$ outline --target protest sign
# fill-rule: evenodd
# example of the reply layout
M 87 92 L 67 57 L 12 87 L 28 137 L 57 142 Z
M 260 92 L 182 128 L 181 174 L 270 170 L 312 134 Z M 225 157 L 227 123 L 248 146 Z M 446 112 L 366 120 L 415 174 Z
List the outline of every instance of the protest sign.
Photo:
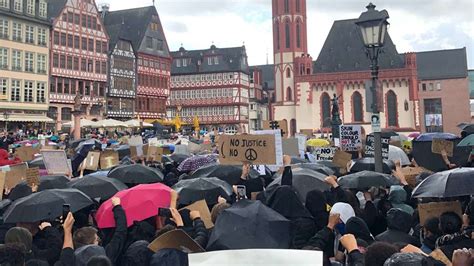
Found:
M 343 151 L 337 150 L 336 150 L 332 161 L 334 164 L 340 168 L 344 168 L 344 170 L 347 166 L 348 162 L 350 162 L 352 158 L 352 154 Z
M 426 220 L 427 220 L 434 217 L 438 217 L 445 212 L 454 212 L 459 215 L 460 218 L 462 218 L 462 213 L 461 206 L 460 202 L 456 201 L 451 201 L 449 202 L 434 202 L 422 204 L 419 204 L 418 207 L 419 212 L 420 224 L 424 224 Z
M 298 147 L 300 155 L 304 154 L 306 151 L 306 145 L 307 137 L 305 135 L 301 134 L 297 134 L 296 133 L 295 138 L 298 139 Z
M 264 175 L 262 176 L 266 175 L 266 172 L 265 165 L 253 165 L 253 169 L 256 170 L 259 174 L 260 175 Z
M 84 169 L 89 170 L 95 171 L 98 169 L 101 152 L 90 151 L 87 156 L 85 160 L 84 167 Z
M 300 133 L 306 136 L 311 138 L 312 136 L 313 138 L 313 130 L 311 129 L 302 129 L 301 128 Z
M 325 148 L 315 148 L 313 152 L 313 156 L 314 155 L 316 160 L 319 161 L 323 160 L 332 161 L 335 155 L 337 149 L 334 147 L 329 147 Z
M 128 144 L 131 146 L 136 146 L 143 145 L 143 138 L 140 136 L 133 136 L 128 139 Z
M 148 161 L 152 161 L 161 162 L 163 154 L 164 155 L 169 154 L 171 153 L 168 147 L 161 147 L 153 146 L 149 146 L 148 148 L 147 155 L 147 159 Z
M 26 179 L 26 171 L 28 167 L 26 163 L 19 163 L 21 164 L 10 165 L 9 169 L 10 170 L 5 172 L 6 176 L 5 177 L 5 187 L 11 189 L 13 188 L 22 181 Z
M 225 135 L 221 136 L 219 147 L 219 160 L 221 165 L 240 165 L 244 162 L 248 162 L 254 164 L 277 164 L 275 150 L 275 135 L 251 135 L 247 134 L 245 135 Z
M 28 186 L 33 187 L 33 185 L 35 185 L 39 186 L 40 182 L 39 177 L 39 168 L 37 167 L 33 168 L 28 168 L 26 171 L 26 181 L 28 185 Z
M 362 147 L 361 132 L 361 126 L 359 125 L 341 125 L 340 128 L 340 146 L 343 151 L 356 151 L 360 148 Z
M 187 253 L 202 252 L 206 251 L 188 235 L 184 231 L 180 229 L 175 229 L 177 230 L 172 230 L 161 235 L 150 243 L 147 247 L 155 253 L 160 250 L 167 248 L 176 249 Z
M 69 167 L 68 160 L 66 154 L 64 150 L 41 150 L 41 154 L 43 155 L 43 160 L 47 171 L 49 175 L 66 175 L 70 173 L 71 172 L 71 168 Z
M 31 146 L 21 146 L 23 147 L 16 148 L 15 151 L 15 155 L 23 161 L 29 161 L 34 159 L 34 155 L 40 153 L 40 149 L 38 148 L 34 148 Z
M 187 206 L 179 210 L 186 209 L 187 209 L 191 211 L 198 211 L 200 214 L 201 219 L 204 223 L 207 230 L 208 229 L 215 227 L 212 221 L 211 216 L 208 205 L 207 206 L 206 200 L 199 200 L 190 205 Z
M 372 135 L 368 135 L 366 139 L 365 154 L 366 157 L 374 157 L 375 151 L 375 137 Z M 382 136 L 381 140 L 382 144 L 382 155 L 383 159 L 388 160 L 389 154 L 389 148 L 390 138 L 383 138 Z
M 187 145 L 175 145 L 175 148 L 174 153 L 176 154 L 180 154 L 187 155 L 190 153 L 187 150 Z
M 452 157 L 453 155 L 454 148 L 454 144 L 452 141 L 441 139 L 433 139 L 432 141 L 432 145 L 431 150 L 432 148 L 432 153 L 438 154 L 442 154 L 443 150 L 445 151 L 448 157 Z
M 280 130 L 281 134 L 283 138 L 288 138 L 288 125 L 286 120 L 278 120 L 280 121 L 274 120 L 275 121 L 264 120 L 263 123 L 263 129 L 266 130 Z
M 130 157 L 135 160 L 140 158 L 143 157 L 144 153 L 144 149 L 147 149 L 148 146 L 144 147 L 146 145 L 141 144 L 141 145 L 134 146 L 130 146 Z
M 416 185 L 416 176 L 424 172 L 429 173 L 431 173 L 432 172 L 422 167 L 403 167 L 401 170 L 405 177 L 409 185 L 414 188 Z
M 283 165 L 283 148 L 281 132 L 280 130 L 261 130 L 257 131 L 253 131 L 252 134 L 257 135 L 274 135 L 275 137 L 275 149 L 276 161 L 277 163 L 273 165 L 266 165 L 272 170 L 277 171 L 278 168 Z
M 119 164 L 119 154 L 117 151 L 111 150 L 106 150 L 102 152 L 100 156 L 100 165 L 101 169 L 109 169 Z
M 287 139 L 283 139 L 282 141 L 283 149 L 283 153 L 286 155 L 299 157 L 300 155 L 298 139 L 294 138 L 291 138 Z

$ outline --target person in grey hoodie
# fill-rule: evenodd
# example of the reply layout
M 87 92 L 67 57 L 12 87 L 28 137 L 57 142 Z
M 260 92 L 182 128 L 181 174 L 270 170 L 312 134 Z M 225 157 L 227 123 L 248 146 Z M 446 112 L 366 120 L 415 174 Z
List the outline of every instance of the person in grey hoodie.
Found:
M 413 216 L 414 210 L 410 205 L 406 204 L 407 198 L 407 193 L 402 186 L 396 185 L 390 187 L 389 200 L 391 203 L 393 208 L 397 208 Z

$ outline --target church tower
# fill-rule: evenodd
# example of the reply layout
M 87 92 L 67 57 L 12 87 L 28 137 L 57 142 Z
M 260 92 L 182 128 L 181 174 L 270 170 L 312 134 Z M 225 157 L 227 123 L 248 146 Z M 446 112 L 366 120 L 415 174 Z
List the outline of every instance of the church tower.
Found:
M 288 105 L 294 104 L 296 100 L 296 94 L 294 76 L 296 74 L 295 65 L 295 58 L 300 57 L 304 54 L 307 54 L 307 33 L 306 0 L 272 0 L 273 28 L 273 43 L 275 74 L 275 84 L 276 102 Z

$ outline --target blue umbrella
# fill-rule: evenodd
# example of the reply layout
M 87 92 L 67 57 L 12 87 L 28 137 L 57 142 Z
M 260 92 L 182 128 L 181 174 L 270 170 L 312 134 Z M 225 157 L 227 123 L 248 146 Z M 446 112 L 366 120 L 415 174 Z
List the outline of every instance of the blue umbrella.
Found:
M 449 133 L 435 132 L 437 133 L 424 133 L 418 136 L 419 137 L 415 140 L 418 141 L 431 141 L 434 139 L 438 139 L 451 140 L 459 138 L 456 135 Z

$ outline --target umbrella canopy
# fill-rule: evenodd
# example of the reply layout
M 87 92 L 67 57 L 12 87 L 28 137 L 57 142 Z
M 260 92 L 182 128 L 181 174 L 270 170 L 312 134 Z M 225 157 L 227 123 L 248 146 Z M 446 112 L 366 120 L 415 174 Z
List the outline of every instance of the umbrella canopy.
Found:
M 215 177 L 201 177 L 192 179 L 181 180 L 172 187 L 179 195 L 179 203 L 184 205 L 188 205 L 195 202 L 200 200 L 205 199 L 208 205 L 216 204 L 219 196 L 229 199 L 230 195 L 233 193 L 231 185 L 226 182 Z
M 166 155 L 162 157 L 162 162 L 172 162 L 170 161 L 177 163 L 177 164 L 181 164 L 182 162 L 190 157 L 190 155 L 182 154 L 176 154 L 174 153 L 170 155 Z
M 75 149 L 80 143 L 88 139 L 85 138 L 81 138 L 70 142 L 69 144 L 69 148 Z
M 216 177 L 226 182 L 231 185 L 236 185 L 239 181 L 242 174 L 242 166 L 230 165 L 211 164 L 200 168 L 195 171 L 191 173 L 189 178 L 206 177 Z M 260 174 L 255 170 L 251 168 L 250 175 L 251 178 L 257 178 Z
M 424 133 L 419 135 L 416 139 L 416 141 L 432 141 L 433 139 L 437 139 L 452 140 L 457 138 L 457 136 L 453 134 L 449 133 L 445 133 L 438 132 L 434 133 Z
M 314 171 L 318 172 L 324 175 L 333 175 L 337 173 L 332 169 L 322 164 L 316 163 L 302 163 L 300 164 L 295 164 L 294 167 L 297 168 L 305 168 L 310 169 Z
M 61 216 L 63 208 L 63 204 L 70 204 L 71 212 L 75 212 L 92 204 L 93 204 L 92 200 L 84 193 L 76 189 L 51 189 L 49 190 L 41 191 L 20 199 L 12 203 L 4 213 L 4 219 L 5 223 L 33 222 L 46 221 L 51 221 Z
M 69 187 L 77 189 L 83 192 L 91 198 L 99 198 L 102 200 L 106 200 L 110 198 L 118 192 L 124 190 L 128 188 L 126 185 L 117 179 L 99 176 L 87 175 L 83 177 L 75 179 L 68 184 Z
M 75 152 L 85 157 L 87 156 L 88 152 L 94 149 L 94 148 L 99 149 L 103 148 L 102 147 L 102 143 L 99 140 L 95 139 L 89 139 L 77 144 L 79 145 L 75 148 Z
M 178 166 L 177 170 L 181 172 L 187 172 L 194 171 L 200 168 L 201 167 L 211 164 L 216 163 L 217 161 L 218 156 L 214 154 L 210 154 L 212 155 L 197 155 L 190 157 L 186 159 Z
M 114 148 L 114 151 L 117 151 L 119 155 L 119 160 L 122 160 L 124 157 L 129 156 L 130 156 L 130 149 L 129 145 L 125 144 L 126 145 L 120 145 Z
M 416 132 L 412 132 L 414 133 L 411 133 L 407 136 L 410 138 L 415 139 L 419 137 L 420 135 L 420 133 Z
M 308 162 L 304 159 L 297 156 L 291 156 L 291 164 L 306 163 Z
M 80 123 L 80 127 L 92 127 L 96 125 L 96 122 L 94 121 L 83 118 L 81 118 Z M 71 121 L 63 123 L 63 126 L 70 127 L 74 127 L 74 121 Z
M 307 146 L 314 147 L 326 147 L 330 145 L 330 142 L 328 140 L 324 139 L 311 139 L 307 141 Z
M 359 159 L 353 160 L 353 164 L 350 170 L 353 173 L 367 170 L 368 171 L 375 171 L 375 162 L 374 158 L 370 158 L 366 157 Z M 393 162 L 389 160 L 383 160 L 383 172 L 386 174 L 391 174 L 392 170 L 394 170 L 395 166 Z
M 49 189 L 64 189 L 68 187 L 69 180 L 66 176 L 58 175 L 60 176 L 53 175 L 49 176 L 39 176 L 40 183 L 38 186 L 38 191 L 41 191 Z M 32 194 L 31 186 L 30 188 L 26 181 L 22 181 L 14 187 L 11 191 L 9 195 L 9 199 L 13 201 L 17 200 L 17 199 L 25 197 Z
M 133 120 L 134 119 L 123 122 L 129 127 L 154 127 L 153 124 L 148 123 L 144 122 L 139 121 L 141 120 L 135 120 L 137 119 Z
M 296 190 L 301 201 L 305 203 L 307 193 L 312 190 L 327 191 L 331 188 L 324 180 L 326 175 L 317 172 L 310 169 L 305 169 L 301 168 L 299 169 L 294 169 L 293 171 L 292 187 Z M 281 174 L 271 182 L 267 187 L 266 191 L 267 195 L 271 195 L 281 184 Z
M 396 146 L 390 145 L 389 148 L 389 154 L 388 158 L 393 162 L 400 161 L 402 166 L 410 165 L 411 163 L 407 155 L 404 151 L 404 150 Z
M 474 194 L 474 168 L 457 168 L 451 170 L 435 173 L 431 175 L 421 182 L 413 191 L 413 197 L 421 198 L 428 197 L 439 198 L 454 197 L 472 195 Z
M 474 133 L 474 124 L 467 124 L 463 123 L 457 126 L 462 130 L 467 132 L 468 133 Z
M 263 248 L 269 248 L 284 249 L 289 248 L 290 240 L 290 222 L 284 217 L 259 201 L 242 200 L 233 205 L 229 208 L 224 210 L 219 216 L 210 237 L 206 250 L 210 251 L 215 250 L 238 249 Z
M 338 183 L 341 187 L 351 189 L 366 189 L 372 187 L 388 187 L 392 185 L 397 185 L 396 179 L 390 175 L 369 171 L 363 171 L 343 176 L 338 179 Z
M 127 124 L 121 121 L 116 120 L 112 119 L 104 119 L 106 120 L 101 120 L 94 123 L 95 124 L 90 127 L 95 128 L 106 128 L 123 127 L 127 127 Z
M 28 162 L 28 166 L 31 168 L 39 167 L 39 169 L 46 169 L 43 159 L 43 157 L 41 156 L 38 157 Z
M 146 166 L 139 164 L 134 164 L 130 165 L 122 165 L 117 167 L 113 169 L 108 173 L 108 177 L 117 179 L 126 184 L 148 184 L 153 183 L 162 182 L 164 177 L 162 173 L 157 169 Z
M 127 218 L 127 226 L 130 227 L 134 221 L 142 221 L 158 214 L 158 208 L 167 208 L 170 206 L 171 194 L 170 195 L 171 189 L 165 185 L 158 183 L 154 184 L 147 184 L 139 185 L 129 189 L 118 192 L 115 196 L 121 199 L 121 205 L 125 211 Z M 96 220 L 99 228 L 110 228 L 115 227 L 115 222 L 113 212 L 113 207 L 111 199 L 109 199 L 101 205 L 96 214 Z
M 469 135 L 463 139 L 462 140 L 457 146 L 460 147 L 473 147 L 474 145 L 474 134 L 470 134 L 472 135 Z

